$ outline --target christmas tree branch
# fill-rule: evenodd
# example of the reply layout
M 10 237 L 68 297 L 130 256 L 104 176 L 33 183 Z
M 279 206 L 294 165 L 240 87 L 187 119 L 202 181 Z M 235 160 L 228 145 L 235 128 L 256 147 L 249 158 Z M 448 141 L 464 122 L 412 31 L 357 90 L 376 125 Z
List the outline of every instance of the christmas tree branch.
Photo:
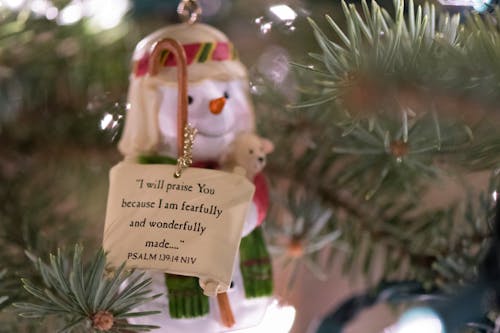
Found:
M 134 275 L 130 272 L 126 272 L 123 265 L 111 273 L 106 272 L 106 261 L 104 252 L 100 250 L 88 264 L 84 265 L 82 257 L 82 248 L 75 245 L 72 261 L 60 251 L 55 255 L 50 255 L 50 263 L 46 264 L 39 258 L 29 255 L 42 279 L 43 284 L 36 284 L 28 280 L 23 279 L 24 288 L 36 299 L 38 303 L 15 303 L 15 306 L 21 310 L 21 316 L 29 318 L 43 318 L 49 316 L 57 316 L 67 324 L 59 332 L 69 332 L 78 327 L 82 327 L 92 332 L 120 332 L 125 330 L 134 331 L 148 331 L 158 327 L 146 325 L 132 325 L 127 323 L 126 319 L 130 317 L 143 316 L 159 313 L 159 311 L 141 312 L 133 312 L 133 308 L 160 296 L 160 295 L 149 296 L 150 292 L 147 288 L 151 283 L 151 279 L 143 279 L 143 274 Z
M 304 199 L 301 205 L 286 203 L 287 211 L 293 216 L 291 220 L 278 213 L 272 219 L 274 227 L 269 227 L 271 239 L 282 240 L 287 233 L 290 241 L 273 246 L 273 253 L 280 256 L 284 254 L 293 259 L 299 253 L 299 259 L 303 257 L 303 239 L 309 229 L 319 223 L 320 212 L 335 212 L 331 217 L 333 221 L 325 225 L 321 235 L 337 232 L 343 236 L 339 239 L 323 245 L 322 251 L 332 244 L 336 249 L 333 255 L 346 254 L 344 269 L 350 272 L 359 262 L 367 277 L 374 275 L 382 261 L 383 277 L 401 276 L 418 279 L 429 287 L 437 285 L 443 288 L 450 287 L 462 281 L 468 281 L 474 278 L 474 266 L 488 242 L 491 232 L 488 222 L 492 212 L 492 196 L 498 184 L 498 176 L 492 175 L 489 189 L 477 196 L 470 196 L 463 205 L 452 205 L 448 207 L 418 212 L 418 201 L 412 200 L 405 202 L 402 197 L 396 205 L 390 197 L 380 196 L 371 201 L 361 200 L 345 189 L 335 190 L 325 182 L 314 185 L 307 173 L 295 176 L 291 187 L 286 190 L 291 195 L 298 192 Z M 376 255 L 383 255 L 383 261 L 373 259 Z M 316 207 L 316 214 L 308 214 L 312 207 Z M 405 262 L 409 263 L 406 271 L 402 271 Z M 313 258 L 313 262 L 318 262 L 319 258 Z M 277 173 L 273 178 L 280 178 Z M 456 230 L 451 235 L 449 230 Z M 323 273 L 329 270 L 325 267 Z M 314 204 L 319 201 L 322 205 Z M 323 274 L 316 274 L 319 278 Z
M 331 257 L 332 251 L 345 249 L 345 244 L 341 239 L 342 233 L 338 227 L 338 217 L 335 211 L 326 207 L 310 193 L 305 193 L 303 188 L 294 187 L 288 191 L 288 195 L 285 201 L 282 195 L 276 193 L 273 206 L 269 216 L 269 222 L 264 225 L 268 241 L 269 252 L 284 265 L 284 270 L 290 272 L 287 282 L 285 292 L 293 289 L 295 281 L 295 273 L 301 264 L 319 279 L 326 279 L 331 269 L 332 262 L 328 259 L 321 261 L 322 254 Z
M 486 170 L 499 164 L 500 149 L 498 133 L 492 125 L 497 116 L 494 105 L 487 101 L 496 99 L 496 92 L 491 91 L 497 82 L 490 81 L 497 66 L 498 57 L 488 58 L 488 66 L 481 61 L 471 61 L 474 57 L 464 51 L 464 36 L 474 41 L 474 29 L 482 29 L 479 38 L 497 38 L 498 33 L 492 24 L 467 29 L 459 24 L 458 16 L 436 15 L 433 6 L 415 7 L 411 1 L 408 6 L 409 18 L 402 16 L 402 1 L 398 1 L 395 21 L 374 2 L 370 8 L 363 2 L 363 12 L 358 14 L 353 6 L 343 5 L 350 27 L 345 33 L 329 18 L 329 24 L 339 37 L 335 40 L 313 23 L 319 43 L 322 47 L 323 54 L 313 54 L 314 65 L 300 65 L 299 79 L 307 78 L 299 83 L 301 95 L 295 105 L 308 110 L 293 109 L 285 111 L 273 121 L 287 124 L 287 132 L 299 132 L 293 145 L 305 144 L 302 139 L 308 139 L 310 147 L 303 156 L 292 164 L 284 162 L 278 168 L 286 167 L 297 176 L 304 172 L 309 173 L 308 166 L 321 164 L 314 173 L 323 182 L 349 189 L 353 194 L 371 198 L 380 192 L 401 193 L 403 189 L 416 197 L 420 194 L 422 180 L 449 172 L 451 168 L 463 167 L 468 170 Z M 400 34 L 399 40 L 409 41 L 397 51 L 401 63 L 410 60 L 420 65 L 397 65 L 389 69 L 373 63 L 374 53 L 378 53 L 369 40 L 364 43 L 358 41 L 373 38 L 374 34 L 381 35 L 378 48 L 388 49 L 393 36 Z M 340 48 L 347 52 L 359 52 L 363 58 L 361 65 L 341 66 L 343 62 L 355 59 L 355 54 L 347 53 L 343 57 Z M 334 177 L 325 179 L 332 163 L 339 161 Z M 485 47 L 467 47 L 468 52 L 480 52 L 492 54 L 499 51 L 484 52 Z M 475 20 L 493 21 L 497 14 L 480 18 L 474 16 Z M 348 49 L 352 39 L 357 40 L 360 48 Z M 290 145 L 290 138 L 285 134 L 282 144 Z M 428 52 L 421 53 L 421 44 L 424 40 Z M 360 23 L 359 17 L 364 17 L 370 24 Z M 296 124 L 289 120 L 290 115 L 298 119 Z M 403 72 L 404 68 L 417 68 L 413 71 Z M 370 33 L 360 33 L 367 28 L 372 29 Z M 491 82 L 483 87 L 479 82 Z M 276 103 L 272 103 L 277 110 L 281 107 Z M 471 91 L 464 91 L 464 87 L 471 87 Z M 472 77 L 475 82 L 469 84 Z
M 311 109 L 319 107 L 329 114 L 338 134 L 323 142 L 330 145 L 334 154 L 352 157 L 351 166 L 336 174 L 337 185 L 356 184 L 367 198 L 373 197 L 380 189 L 403 184 L 405 189 L 412 190 L 416 181 L 425 176 L 435 177 L 442 173 L 445 166 L 458 165 L 475 170 L 500 163 L 499 157 L 498 134 L 491 135 L 491 117 L 496 117 L 495 101 L 499 92 L 493 88 L 496 70 L 500 65 L 495 49 L 496 39 L 500 37 L 494 20 L 473 15 L 468 26 L 460 25 L 458 15 L 451 17 L 447 14 L 436 15 L 432 5 L 415 6 L 412 0 L 408 2 L 408 16 L 404 15 L 405 1 L 394 0 L 396 12 L 394 19 L 374 2 L 369 7 L 366 1 L 362 1 L 362 10 L 342 2 L 347 29 L 342 30 L 331 17 L 326 19 L 337 38 L 332 38 L 313 21 L 309 21 L 323 54 L 313 54 L 313 59 L 320 64 L 298 66 L 300 71 L 309 72 L 314 89 L 309 89 L 310 100 L 302 97 L 295 106 Z M 481 120 L 488 115 L 488 123 Z
M 5 269 L 0 271 L 0 310 L 1 310 L 6 307 L 11 303 L 12 295 L 11 297 L 12 291 L 12 284 L 7 275 L 7 270 Z

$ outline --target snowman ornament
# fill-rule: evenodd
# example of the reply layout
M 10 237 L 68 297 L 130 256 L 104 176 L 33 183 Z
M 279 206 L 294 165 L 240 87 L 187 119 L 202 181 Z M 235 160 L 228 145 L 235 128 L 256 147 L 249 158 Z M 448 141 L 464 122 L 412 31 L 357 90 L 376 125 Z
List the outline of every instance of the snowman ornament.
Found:
M 178 83 L 176 58 L 167 52 L 160 53 L 160 68 L 156 76 L 148 73 L 153 48 L 157 42 L 167 38 L 174 39 L 182 45 L 187 59 L 188 121 L 198 131 L 192 149 L 193 167 L 219 169 L 218 163 L 238 135 L 242 133 L 254 132 L 254 114 L 248 91 L 247 71 L 238 59 L 232 44 L 223 33 L 207 25 L 193 22 L 169 26 L 151 34 L 138 43 L 133 55 L 133 71 L 131 75 L 128 96 L 129 105 L 124 131 L 118 148 L 128 161 L 144 163 L 171 163 L 179 153 L 177 119 Z M 266 248 L 260 225 L 264 220 L 268 203 L 267 189 L 263 176 L 259 173 L 253 180 L 256 187 L 255 195 L 244 224 L 240 248 L 234 266 L 231 286 L 225 295 L 225 299 L 204 296 L 196 278 L 168 274 L 148 270 L 147 275 L 153 279 L 152 290 L 165 295 L 152 302 L 139 306 L 136 311 L 161 310 L 161 314 L 129 319 L 131 323 L 161 326 L 157 332 L 181 333 L 190 332 L 226 332 L 230 331 L 247 332 L 288 332 L 293 322 L 295 313 L 292 307 L 281 306 L 272 296 L 272 275 L 270 258 Z

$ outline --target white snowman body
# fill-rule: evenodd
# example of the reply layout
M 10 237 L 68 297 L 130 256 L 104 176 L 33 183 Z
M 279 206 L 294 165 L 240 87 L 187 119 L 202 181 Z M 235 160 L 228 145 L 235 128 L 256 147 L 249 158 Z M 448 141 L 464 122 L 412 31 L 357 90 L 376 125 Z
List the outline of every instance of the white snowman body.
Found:
M 153 280 L 151 288 L 155 293 L 164 293 L 164 295 L 151 302 L 147 303 L 136 308 L 135 311 L 163 311 L 159 314 L 145 317 L 131 318 L 128 321 L 133 324 L 138 324 L 155 325 L 162 328 L 152 332 L 184 333 L 191 332 L 204 332 L 208 333 L 236 331 L 257 326 L 262 321 L 268 307 L 272 302 L 271 298 L 267 297 L 250 299 L 245 298 L 241 273 L 236 263 L 233 275 L 233 287 L 228 290 L 227 293 L 236 322 L 234 326 L 230 328 L 224 327 L 221 322 L 217 301 L 215 297 L 209 297 L 209 302 L 210 312 L 205 316 L 187 319 L 174 319 L 169 316 L 168 311 L 168 292 L 165 286 L 165 280 L 164 273 L 151 271 L 147 272 L 145 277 L 149 277 Z
M 128 98 L 129 108 L 122 138 L 118 146 L 126 159 L 133 159 L 141 155 L 164 155 L 177 158 L 177 112 L 178 90 L 175 66 L 163 68 L 158 75 L 152 77 L 146 72 L 144 66 L 151 60 L 147 58 L 155 42 L 163 38 L 174 38 L 184 45 L 196 45 L 196 43 L 212 43 L 216 45 L 229 43 L 226 36 L 212 27 L 202 24 L 179 24 L 160 30 L 147 37 L 138 44 L 133 57 L 135 67 L 130 79 L 130 85 Z M 188 123 L 198 131 L 193 148 L 193 161 L 198 162 L 217 162 L 238 133 L 254 131 L 254 115 L 248 92 L 249 87 L 245 68 L 238 60 L 229 58 L 222 61 L 208 61 L 199 64 L 188 56 Z M 157 332 L 179 333 L 194 332 L 217 332 L 236 331 L 254 327 L 256 332 L 263 332 L 258 326 L 262 321 L 269 309 L 273 308 L 273 317 L 277 316 L 275 301 L 270 297 L 247 299 L 245 295 L 238 254 L 233 270 L 233 284 L 227 293 L 236 323 L 232 328 L 224 327 L 221 322 L 216 297 L 209 297 L 210 312 L 205 316 L 188 319 L 174 319 L 169 316 L 168 293 L 163 272 L 149 271 L 145 274 L 153 279 L 152 290 L 165 295 L 152 302 L 139 306 L 136 311 L 144 311 L 161 310 L 162 314 L 128 319 L 130 323 L 137 324 L 155 325 L 161 327 Z M 258 208 L 252 203 L 244 225 L 242 237 L 250 233 L 258 224 Z M 288 332 L 293 318 L 289 324 L 273 332 Z M 218 50 L 212 50 L 213 55 Z

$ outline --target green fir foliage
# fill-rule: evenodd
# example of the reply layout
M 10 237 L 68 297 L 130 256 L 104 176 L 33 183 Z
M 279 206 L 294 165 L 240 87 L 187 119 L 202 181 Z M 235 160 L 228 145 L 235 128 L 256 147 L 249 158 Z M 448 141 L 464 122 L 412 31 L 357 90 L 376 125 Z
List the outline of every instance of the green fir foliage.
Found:
M 14 303 L 23 318 L 43 318 L 49 316 L 58 316 L 65 325 L 58 332 L 70 332 L 78 328 L 85 328 L 87 332 L 120 332 L 124 330 L 135 331 L 148 331 L 156 327 L 145 325 L 131 325 L 126 322 L 126 318 L 149 315 L 160 311 L 138 312 L 131 311 L 136 306 L 151 300 L 161 295 L 151 296 L 148 287 L 151 283 L 151 279 L 143 279 L 144 273 L 136 275 L 126 271 L 123 265 L 110 272 L 106 268 L 106 259 L 103 250 L 98 251 L 94 258 L 87 264 L 82 263 L 82 247 L 75 246 L 72 259 L 60 251 L 55 255 L 51 255 L 49 264 L 45 263 L 39 258 L 29 255 L 42 279 L 43 283 L 39 284 L 23 279 L 24 289 L 36 299 L 36 303 Z M 107 326 L 100 323 L 97 317 L 103 314 L 110 316 L 111 322 Z
M 288 272 L 287 290 L 293 290 L 297 271 L 302 265 L 318 278 L 324 281 L 329 276 L 333 259 L 335 258 L 337 251 L 347 251 L 347 244 L 338 240 L 342 234 L 339 224 L 339 218 L 332 208 L 325 208 L 318 199 L 305 194 L 299 189 L 288 190 L 288 196 L 285 201 L 281 196 L 276 195 L 273 199 L 274 203 L 265 226 L 266 234 L 269 242 L 268 247 L 270 252 L 278 263 L 282 266 L 284 271 Z
M 10 283 L 9 282 L 6 269 L 0 271 L 0 311 L 4 308 L 10 303 L 11 297 L 9 296 L 11 293 L 12 284 Z
M 335 38 L 329 37 L 331 33 L 320 28 L 314 21 L 310 21 L 322 53 L 310 55 L 317 62 L 313 65 L 296 65 L 313 77 L 316 97 L 308 97 L 294 105 L 300 108 L 321 107 L 332 115 L 337 133 L 329 143 L 335 153 L 352 157 L 351 166 L 336 175 L 339 185 L 354 184 L 369 200 L 381 187 L 402 186 L 410 192 L 426 176 L 437 176 L 444 169 L 462 167 L 475 170 L 498 165 L 499 161 L 497 150 L 500 138 L 492 134 L 491 118 L 499 119 L 492 111 L 498 92 L 495 75 L 499 60 L 495 55 L 495 38 L 500 38 L 494 18 L 471 15 L 467 25 L 460 25 L 460 16 L 445 14 L 437 15 L 433 5 L 416 6 L 410 0 L 405 16 L 405 2 L 397 0 L 395 4 L 396 12 L 394 18 L 375 2 L 362 1 L 361 10 L 342 1 L 347 28 L 343 29 L 328 15 L 326 19 Z
M 341 234 L 340 238 L 327 245 L 339 245 L 341 251 L 322 248 L 315 257 L 302 256 L 297 259 L 313 262 L 307 267 L 324 267 L 314 274 L 319 277 L 332 268 L 336 260 L 341 260 L 345 271 L 355 276 L 363 275 L 375 283 L 382 278 L 414 278 L 431 288 L 437 287 L 449 290 L 476 277 L 476 269 L 491 233 L 486 215 L 491 213 L 493 185 L 477 199 L 477 194 L 432 208 L 425 208 L 427 192 L 440 188 L 445 177 L 463 185 L 462 178 L 472 171 L 491 172 L 500 166 L 499 133 L 495 128 L 500 121 L 494 101 L 498 99 L 497 68 L 500 64 L 496 39 L 500 37 L 497 24 L 500 12 L 484 16 L 472 13 L 462 21 L 458 15 L 438 14 L 432 4 L 417 6 L 413 2 L 396 0 L 394 16 L 375 2 L 362 1 L 358 6 L 341 2 L 346 22 L 326 17 L 327 27 L 320 27 L 315 21 L 309 20 L 321 51 L 310 54 L 312 62 L 296 64 L 297 94 L 291 99 L 279 94 L 264 77 L 258 80 L 270 90 L 259 95 L 262 105 L 281 112 L 270 112 L 259 128 L 274 139 L 277 147 L 291 147 L 280 153 L 274 154 L 267 169 L 277 188 L 276 198 L 290 196 L 289 192 L 301 192 L 305 204 L 298 208 L 291 201 L 285 204 L 286 214 L 275 214 L 268 227 L 274 252 L 287 253 L 295 229 L 300 231 L 313 201 L 332 216 L 319 235 Z M 320 213 L 306 218 L 304 233 L 322 220 Z M 496 184 L 498 176 L 494 173 L 491 183 Z M 468 192 L 464 185 L 460 191 Z
M 203 316 L 209 313 L 209 298 L 205 295 L 204 295 L 197 278 L 170 274 L 165 274 L 165 281 L 168 291 L 168 297 L 169 313 L 172 318 L 190 318 Z

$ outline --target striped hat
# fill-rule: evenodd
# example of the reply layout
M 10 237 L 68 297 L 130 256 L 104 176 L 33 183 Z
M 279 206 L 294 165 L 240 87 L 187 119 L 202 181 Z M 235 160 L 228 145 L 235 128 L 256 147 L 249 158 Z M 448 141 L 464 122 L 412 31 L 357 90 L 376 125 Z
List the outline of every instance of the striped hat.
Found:
M 150 61 L 150 55 L 152 46 L 158 41 L 164 38 L 171 38 L 175 39 L 181 43 L 186 53 L 188 68 L 188 79 L 191 83 L 206 79 L 223 80 L 229 80 L 247 77 L 246 69 L 238 59 L 237 53 L 233 45 L 223 33 L 213 27 L 203 24 L 198 23 L 193 25 L 185 24 L 179 24 L 166 27 L 151 34 L 138 43 L 133 56 L 133 74 L 136 78 L 147 74 Z M 166 51 L 160 54 L 162 67 L 158 75 L 161 80 L 167 83 L 171 82 L 175 83 L 177 79 L 176 61 L 170 52 Z

